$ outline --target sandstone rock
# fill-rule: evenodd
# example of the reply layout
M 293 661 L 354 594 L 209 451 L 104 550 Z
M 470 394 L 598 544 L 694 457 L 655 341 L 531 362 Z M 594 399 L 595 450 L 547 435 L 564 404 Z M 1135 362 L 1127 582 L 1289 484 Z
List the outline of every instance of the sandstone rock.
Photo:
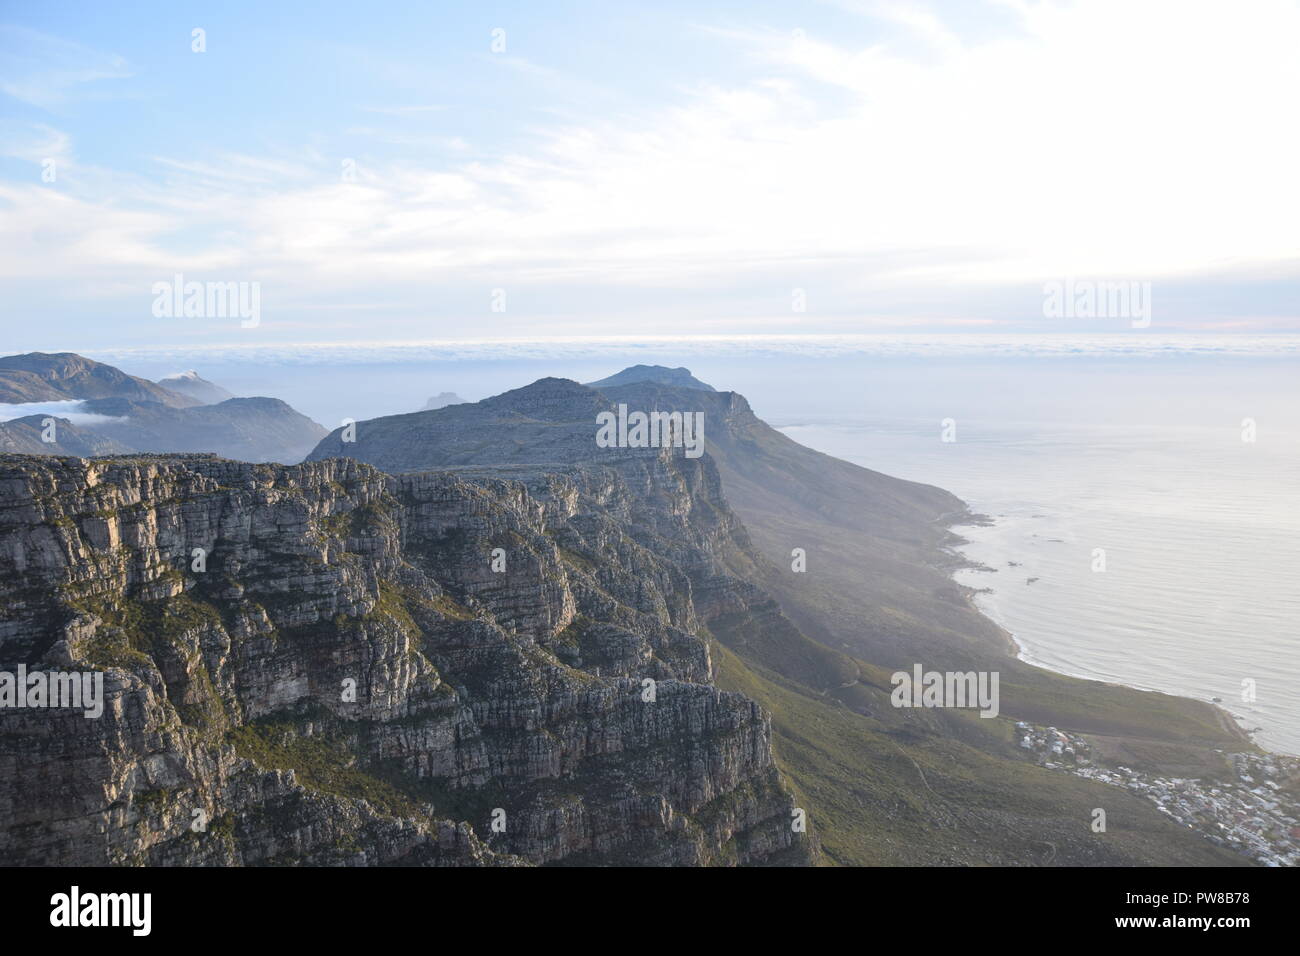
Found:
M 768 716 L 743 696 L 714 689 L 704 625 L 711 616 L 768 598 L 727 573 L 722 556 L 744 533 L 723 503 L 712 463 L 655 453 L 589 466 L 451 471 L 392 476 L 345 458 L 278 467 L 183 455 L 87 459 L 22 456 L 0 457 L 0 668 L 99 670 L 105 674 L 103 716 L 92 720 L 73 710 L 0 708 L 0 862 L 12 864 L 333 864 L 506 865 L 560 862 L 655 864 L 807 863 L 816 855 L 811 835 L 790 832 L 791 801 L 773 764 Z M 504 555 L 505 571 L 492 570 L 493 549 Z M 194 571 L 194 549 L 202 549 L 205 570 Z

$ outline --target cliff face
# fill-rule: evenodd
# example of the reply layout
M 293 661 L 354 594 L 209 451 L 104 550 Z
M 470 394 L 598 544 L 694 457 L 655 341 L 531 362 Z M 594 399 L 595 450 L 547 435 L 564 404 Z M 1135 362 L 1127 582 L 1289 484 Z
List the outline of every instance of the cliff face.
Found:
M 772 763 L 769 718 L 745 697 L 713 688 L 709 647 L 697 634 L 712 617 L 742 609 L 754 592 L 727 574 L 721 556 L 747 542 L 724 503 L 712 463 L 650 453 L 609 466 L 389 476 L 351 460 L 330 459 L 290 467 L 239 463 L 201 456 L 150 456 L 94 460 L 13 456 L 0 460 L 0 670 L 103 670 L 106 703 L 99 719 L 72 710 L 0 708 L 0 863 L 198 863 L 489 864 L 572 862 L 651 864 L 802 863 L 815 854 L 810 835 L 792 832 L 792 804 Z

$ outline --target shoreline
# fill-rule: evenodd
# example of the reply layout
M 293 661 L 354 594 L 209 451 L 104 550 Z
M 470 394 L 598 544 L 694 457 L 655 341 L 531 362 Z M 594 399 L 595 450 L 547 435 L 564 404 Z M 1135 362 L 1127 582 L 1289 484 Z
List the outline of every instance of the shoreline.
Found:
M 934 520 L 945 529 L 945 539 L 938 544 L 938 550 L 949 560 L 942 566 L 962 592 L 963 599 L 972 610 L 990 622 L 1002 637 L 1011 656 L 1028 666 L 1069 678 L 1124 688 L 1142 693 L 1156 693 L 1204 704 L 1213 710 L 1223 727 L 1259 752 L 1281 757 L 1296 758 L 1300 755 L 1265 747 L 1254 739 L 1257 731 L 1244 726 L 1240 719 L 1217 702 L 1155 687 L 1143 686 L 1136 682 L 1107 680 L 1094 675 L 1072 673 L 1033 659 L 1012 631 L 976 601 L 979 595 L 992 592 L 992 588 L 976 588 L 956 580 L 956 574 L 964 570 L 992 572 L 997 570 L 960 552 L 958 548 L 973 543 L 953 529 L 961 527 L 987 527 L 996 523 L 996 519 L 968 508 L 965 512 L 947 512 Z

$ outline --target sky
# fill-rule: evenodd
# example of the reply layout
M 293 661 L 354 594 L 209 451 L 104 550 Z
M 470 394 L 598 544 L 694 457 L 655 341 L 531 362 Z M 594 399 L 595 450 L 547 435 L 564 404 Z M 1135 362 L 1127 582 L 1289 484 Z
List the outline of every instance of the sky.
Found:
M 1300 80 L 1300 2 L 1032 2 L 1028 0 L 620 3 L 0 3 L 0 351 L 504 340 L 611 337 L 996 333 L 1263 335 L 1300 332 L 1300 126 L 1294 119 Z M 239 283 L 257 290 L 257 317 L 158 315 L 158 283 Z M 1069 282 L 1143 289 L 1150 316 L 1064 314 L 1045 308 L 1048 286 Z

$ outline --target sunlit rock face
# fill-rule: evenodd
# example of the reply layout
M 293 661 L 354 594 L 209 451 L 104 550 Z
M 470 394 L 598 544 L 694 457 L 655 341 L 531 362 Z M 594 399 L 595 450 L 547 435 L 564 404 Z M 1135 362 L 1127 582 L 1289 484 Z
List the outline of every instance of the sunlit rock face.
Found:
M 0 460 L 0 671 L 103 672 L 103 715 L 43 707 L 0 707 L 0 862 L 23 864 L 345 864 L 510 865 L 524 863 L 731 864 L 811 862 L 812 836 L 791 828 L 793 804 L 773 765 L 768 716 L 749 699 L 714 688 L 705 630 L 711 617 L 769 601 L 726 569 L 749 545 L 723 500 L 713 463 L 664 452 L 625 456 L 600 465 L 390 475 L 344 458 L 279 467 L 180 454 L 99 459 L 11 456 Z

